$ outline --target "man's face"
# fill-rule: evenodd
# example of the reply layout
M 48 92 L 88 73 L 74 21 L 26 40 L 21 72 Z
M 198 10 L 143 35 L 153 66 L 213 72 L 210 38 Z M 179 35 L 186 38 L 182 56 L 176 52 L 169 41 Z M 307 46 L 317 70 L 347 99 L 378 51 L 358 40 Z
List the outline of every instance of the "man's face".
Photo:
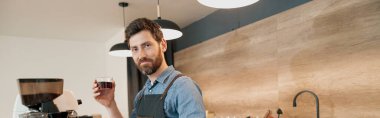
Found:
M 161 66 L 163 59 L 162 52 L 162 48 L 161 50 L 162 45 L 157 42 L 153 37 L 149 31 L 145 30 L 143 30 L 136 34 L 131 37 L 130 36 L 129 44 L 131 48 L 133 58 L 136 65 L 141 72 L 146 75 L 150 75 L 156 72 L 159 67 Z

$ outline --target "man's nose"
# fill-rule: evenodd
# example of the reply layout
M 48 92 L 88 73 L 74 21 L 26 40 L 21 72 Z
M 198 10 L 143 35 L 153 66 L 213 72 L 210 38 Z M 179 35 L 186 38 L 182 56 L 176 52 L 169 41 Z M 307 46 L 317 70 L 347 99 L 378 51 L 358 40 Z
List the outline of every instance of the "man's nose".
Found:
M 145 50 L 141 49 L 139 53 L 139 58 L 141 59 L 145 57 L 146 57 L 146 53 Z

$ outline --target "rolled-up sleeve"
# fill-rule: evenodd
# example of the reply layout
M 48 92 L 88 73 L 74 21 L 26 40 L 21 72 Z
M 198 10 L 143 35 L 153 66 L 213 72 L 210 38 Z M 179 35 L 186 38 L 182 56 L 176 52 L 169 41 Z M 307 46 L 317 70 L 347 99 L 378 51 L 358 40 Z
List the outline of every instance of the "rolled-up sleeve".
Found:
M 176 87 L 176 99 L 177 109 L 179 116 L 179 118 L 204 118 L 206 117 L 204 103 L 203 104 L 202 94 L 200 89 L 194 81 L 188 78 L 182 78 L 184 79 L 180 79 L 180 80 Z

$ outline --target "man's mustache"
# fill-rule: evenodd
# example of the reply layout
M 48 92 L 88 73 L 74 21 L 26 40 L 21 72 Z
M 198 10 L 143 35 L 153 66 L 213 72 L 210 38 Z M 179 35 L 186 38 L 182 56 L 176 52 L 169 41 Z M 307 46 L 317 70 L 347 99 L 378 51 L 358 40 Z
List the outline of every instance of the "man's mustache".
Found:
M 153 60 L 148 58 L 142 58 L 138 60 L 138 65 L 139 65 L 144 62 L 153 62 Z

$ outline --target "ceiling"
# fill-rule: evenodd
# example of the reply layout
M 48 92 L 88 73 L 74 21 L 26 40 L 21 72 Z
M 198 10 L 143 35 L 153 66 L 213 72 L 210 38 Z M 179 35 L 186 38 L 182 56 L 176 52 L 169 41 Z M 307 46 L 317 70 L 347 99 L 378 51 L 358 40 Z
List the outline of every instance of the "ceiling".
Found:
M 122 30 L 123 30 L 123 9 L 117 4 L 123 0 L 0 0 L 0 35 L 50 39 L 56 39 L 80 41 L 86 41 L 103 42 L 109 39 Z M 195 0 L 160 0 L 161 14 L 161 18 L 171 20 L 177 23 L 182 28 L 202 18 L 215 11 L 216 9 L 207 7 L 202 5 Z M 130 4 L 125 10 L 126 21 L 127 25 L 131 21 L 137 18 L 144 17 L 151 19 L 155 19 L 157 16 L 156 6 L 157 0 L 124 0 Z

